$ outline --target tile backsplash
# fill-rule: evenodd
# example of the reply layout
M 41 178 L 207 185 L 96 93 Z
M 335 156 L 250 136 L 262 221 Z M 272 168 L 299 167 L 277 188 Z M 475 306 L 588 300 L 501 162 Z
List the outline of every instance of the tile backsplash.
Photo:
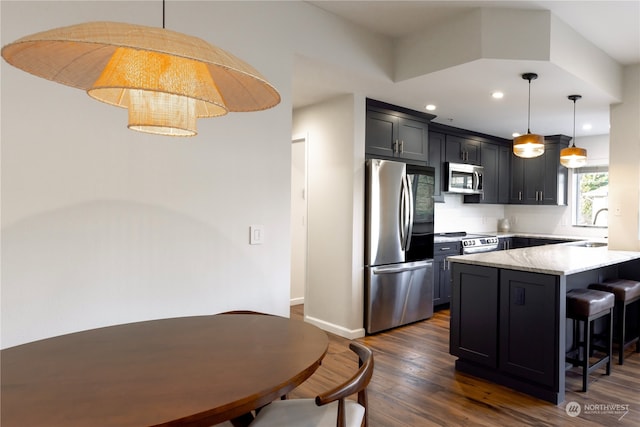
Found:
M 469 204 L 463 203 L 463 196 L 458 194 L 445 194 L 445 203 L 435 203 L 435 232 L 453 232 L 457 231 L 478 232 L 495 232 L 497 228 L 498 219 L 504 218 L 505 212 L 505 205 L 491 205 Z
M 463 203 L 463 196 L 455 194 L 445 194 L 445 203 L 435 203 L 435 233 L 462 231 L 471 232 L 496 232 L 498 228 L 498 221 L 503 218 L 508 218 L 510 222 L 510 228 L 511 232 L 550 234 L 568 236 L 601 237 L 607 236 L 607 228 L 597 228 L 575 227 L 571 225 L 571 208 L 567 206 L 491 205 L 467 204 Z

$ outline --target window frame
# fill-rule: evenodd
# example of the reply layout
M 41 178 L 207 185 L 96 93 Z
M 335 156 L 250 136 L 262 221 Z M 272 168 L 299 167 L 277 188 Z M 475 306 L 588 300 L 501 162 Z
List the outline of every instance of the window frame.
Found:
M 578 222 L 579 212 L 581 208 L 580 198 L 582 193 L 579 188 L 580 182 L 580 175 L 598 173 L 607 173 L 607 180 L 608 182 L 609 169 L 609 165 L 595 165 L 591 166 L 586 166 L 572 170 L 573 205 L 572 214 L 572 227 L 578 227 L 594 229 L 608 229 L 608 220 L 606 225 L 580 224 Z M 608 210 L 608 195 L 607 197 L 607 212 Z

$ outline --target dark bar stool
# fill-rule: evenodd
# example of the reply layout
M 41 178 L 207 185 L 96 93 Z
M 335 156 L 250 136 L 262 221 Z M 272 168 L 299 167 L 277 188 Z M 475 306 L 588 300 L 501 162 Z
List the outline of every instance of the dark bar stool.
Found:
M 588 374 L 606 363 L 606 375 L 610 375 L 611 369 L 613 326 L 613 310 L 615 299 L 612 293 L 590 289 L 574 289 L 566 293 L 566 316 L 574 320 L 574 349 L 566 356 L 566 361 L 576 366 L 582 366 L 583 387 L 582 391 L 587 392 Z M 593 340 L 592 321 L 608 315 L 607 330 L 607 339 L 605 347 L 596 346 Z M 591 365 L 590 357 L 596 349 L 603 351 L 607 354 Z M 583 336 L 579 338 L 579 322 L 584 322 Z M 581 356 L 581 348 L 584 349 Z M 575 352 L 575 358 L 571 355 Z
M 629 332 L 627 322 L 627 307 L 631 304 L 640 301 L 640 282 L 631 280 L 621 279 L 610 279 L 598 284 L 591 284 L 589 288 L 614 293 L 615 299 L 614 322 L 616 326 L 615 330 L 616 342 L 619 346 L 619 359 L 618 363 L 622 365 L 624 361 L 624 351 L 626 347 L 636 342 L 636 352 L 640 352 L 640 303 L 638 304 L 635 325 L 637 335 L 630 338 L 626 338 Z

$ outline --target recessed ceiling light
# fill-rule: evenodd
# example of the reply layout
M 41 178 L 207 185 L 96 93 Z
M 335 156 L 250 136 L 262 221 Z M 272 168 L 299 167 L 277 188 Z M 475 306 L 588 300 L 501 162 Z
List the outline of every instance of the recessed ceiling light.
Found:
M 512 137 L 516 138 L 517 137 L 521 136 L 521 134 L 516 132 L 515 131 L 512 135 Z
M 582 129 L 587 131 L 592 129 L 592 125 L 589 123 L 587 123 L 582 126 Z
M 495 99 L 502 99 L 504 97 L 504 93 L 500 91 L 496 91 L 491 94 L 491 96 Z
M 429 104 L 425 106 L 426 110 L 431 111 L 432 111 L 436 110 L 436 106 L 432 104 Z

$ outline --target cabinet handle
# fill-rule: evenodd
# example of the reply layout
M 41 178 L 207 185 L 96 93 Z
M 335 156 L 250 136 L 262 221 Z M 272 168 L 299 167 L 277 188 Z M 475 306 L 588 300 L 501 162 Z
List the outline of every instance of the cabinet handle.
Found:
M 521 201 L 522 199 L 522 191 L 519 191 L 518 200 Z
M 542 190 L 538 193 L 540 193 L 540 199 L 538 200 L 543 201 L 543 192 Z
M 442 251 L 446 251 L 452 249 L 449 247 L 443 247 L 438 250 Z
M 401 153 L 403 153 L 404 150 L 403 149 L 404 144 L 403 140 L 400 140 L 399 151 Z
M 398 151 L 398 141 L 397 139 L 393 141 L 392 148 L 393 153 L 397 153 Z

